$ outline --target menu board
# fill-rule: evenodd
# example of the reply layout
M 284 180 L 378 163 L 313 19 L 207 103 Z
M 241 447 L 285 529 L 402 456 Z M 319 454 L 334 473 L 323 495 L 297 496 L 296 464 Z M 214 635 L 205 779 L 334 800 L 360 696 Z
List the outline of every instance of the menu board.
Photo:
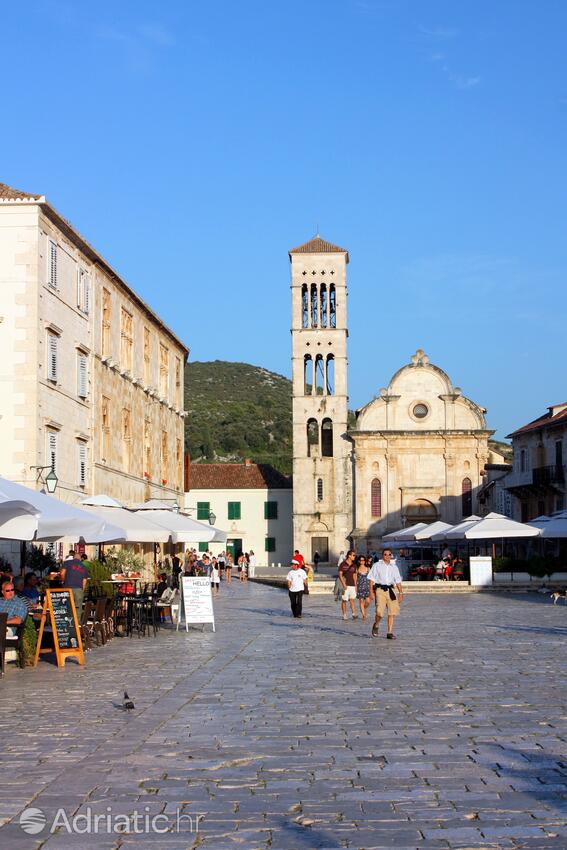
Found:
M 78 646 L 78 623 L 72 605 L 72 592 L 67 589 L 62 590 L 51 590 L 50 594 L 51 600 L 54 629 L 60 649 L 76 649 Z
M 50 652 L 54 650 L 42 648 L 42 641 L 44 636 L 47 618 L 49 614 L 57 663 L 59 667 L 64 666 L 65 660 L 69 657 L 75 657 L 80 664 L 84 664 L 84 655 L 72 590 L 68 588 L 46 590 L 34 661 L 34 665 L 37 666 L 40 652 Z
M 177 626 L 177 630 L 183 616 L 185 622 L 186 632 L 190 624 L 200 624 L 211 623 L 215 632 L 215 626 L 210 577 L 192 577 L 182 576 L 181 604 Z

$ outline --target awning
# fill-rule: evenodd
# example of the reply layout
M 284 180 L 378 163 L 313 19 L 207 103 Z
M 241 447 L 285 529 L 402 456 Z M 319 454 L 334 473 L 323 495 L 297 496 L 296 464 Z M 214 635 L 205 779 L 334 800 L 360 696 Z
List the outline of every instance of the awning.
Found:
M 413 534 L 427 527 L 426 523 L 421 522 L 409 527 L 400 529 L 394 532 L 391 532 L 383 536 L 383 541 L 396 540 L 409 540 L 413 539 Z
M 86 543 L 99 543 L 119 540 L 123 538 L 125 532 L 119 526 L 46 494 L 31 489 L 0 477 L 0 506 L 4 506 L 4 512 L 0 511 L 0 538 L 25 541 L 44 541 L 65 538 L 72 540 L 82 539 Z
M 434 535 L 432 539 L 437 542 L 438 541 L 453 539 L 464 539 L 464 531 L 470 528 L 479 521 L 481 520 L 481 517 L 476 515 L 471 515 L 460 522 L 460 523 Z
M 425 528 L 414 533 L 414 538 L 416 541 L 433 539 L 436 534 L 445 533 L 454 527 L 450 524 L 442 521 L 435 521 Z

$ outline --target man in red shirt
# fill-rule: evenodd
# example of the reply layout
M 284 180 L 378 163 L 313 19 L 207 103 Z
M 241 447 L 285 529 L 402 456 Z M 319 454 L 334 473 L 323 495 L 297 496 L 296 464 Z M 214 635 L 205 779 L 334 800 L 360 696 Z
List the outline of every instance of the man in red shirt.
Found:
M 351 610 L 352 619 L 358 619 L 357 615 L 355 611 L 355 606 L 357 582 L 357 576 L 358 572 L 356 562 L 356 554 L 353 550 L 349 550 L 345 558 L 339 568 L 338 577 L 344 589 L 341 599 L 342 620 L 346 620 L 346 603 L 349 602 Z

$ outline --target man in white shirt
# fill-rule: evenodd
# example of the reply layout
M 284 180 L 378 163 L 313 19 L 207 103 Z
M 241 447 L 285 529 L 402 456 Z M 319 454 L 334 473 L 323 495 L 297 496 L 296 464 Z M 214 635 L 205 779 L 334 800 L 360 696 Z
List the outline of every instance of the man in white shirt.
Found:
M 291 568 L 286 577 L 291 607 L 292 614 L 294 618 L 302 618 L 302 600 L 305 583 L 307 579 L 307 575 L 305 571 L 301 566 L 299 561 L 294 558 L 291 562 Z
M 402 578 L 395 562 L 392 558 L 392 551 L 386 547 L 383 551 L 381 560 L 374 564 L 368 574 L 371 598 L 375 601 L 376 609 L 375 620 L 372 630 L 372 637 L 378 636 L 379 624 L 387 610 L 387 639 L 395 639 L 393 631 L 394 619 L 400 612 L 400 602 L 403 598 Z

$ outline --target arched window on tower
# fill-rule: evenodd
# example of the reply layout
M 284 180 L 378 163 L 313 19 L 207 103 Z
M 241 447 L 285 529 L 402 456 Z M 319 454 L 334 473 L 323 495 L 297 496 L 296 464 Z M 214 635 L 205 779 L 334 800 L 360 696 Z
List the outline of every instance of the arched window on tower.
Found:
M 322 457 L 333 457 L 333 429 L 332 420 L 327 418 L 322 421 L 321 437 Z
M 329 327 L 336 328 L 336 292 L 334 284 L 330 284 L 329 289 Z
M 326 329 L 327 325 L 327 314 L 328 310 L 327 297 L 327 288 L 325 284 L 321 284 L 320 289 L 320 319 L 321 327 Z
M 324 363 L 322 355 L 318 354 L 315 359 L 315 395 L 323 395 L 324 379 Z
M 319 427 L 316 419 L 312 418 L 307 421 L 307 453 L 308 457 L 314 457 L 318 456 L 319 442 Z
M 382 516 L 381 493 L 381 483 L 379 479 L 376 478 L 371 481 L 371 516 L 374 518 L 378 518 Z
M 317 285 L 312 283 L 311 288 L 311 328 L 318 328 L 318 298 Z
M 308 328 L 309 324 L 309 303 L 308 288 L 307 284 L 303 284 L 301 294 L 302 300 L 301 304 L 302 314 L 302 328 Z
M 304 356 L 304 394 L 309 396 L 312 392 L 313 384 L 313 363 L 311 355 L 308 354 Z
M 465 517 L 472 515 L 472 483 L 470 478 L 467 477 L 462 480 L 462 490 L 461 503 L 462 516 Z
M 334 359 L 334 355 L 331 354 L 327 356 L 326 367 L 326 391 L 328 395 L 334 395 L 335 389 L 335 380 Z
M 317 479 L 316 490 L 316 497 L 318 502 L 322 502 L 323 500 L 323 481 L 322 477 Z

